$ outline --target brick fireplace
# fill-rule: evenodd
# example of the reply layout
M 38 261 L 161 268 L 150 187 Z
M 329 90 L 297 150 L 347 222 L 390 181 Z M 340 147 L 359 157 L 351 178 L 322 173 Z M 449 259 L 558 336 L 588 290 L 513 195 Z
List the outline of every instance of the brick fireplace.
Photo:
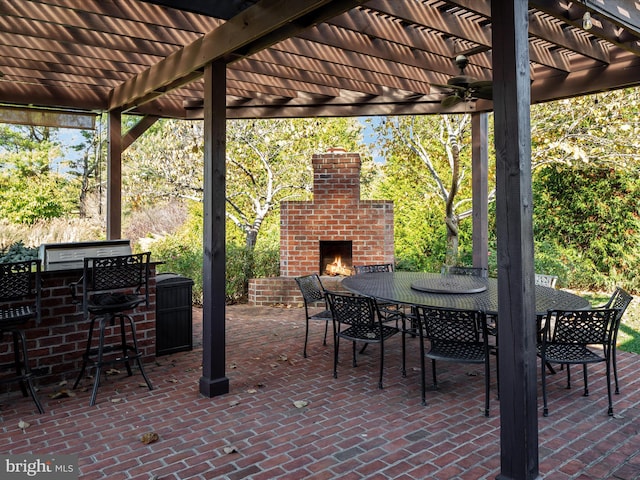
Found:
M 335 148 L 327 153 L 313 155 L 312 160 L 314 177 L 312 201 L 287 201 L 281 203 L 280 262 L 280 277 L 274 278 L 254 279 L 250 280 L 249 301 L 254 304 L 297 304 L 302 301 L 293 277 L 318 273 L 327 287 L 334 288 L 344 274 L 348 274 L 353 265 L 394 263 L 394 225 L 393 202 L 386 200 L 360 200 L 360 173 L 361 161 L 359 153 L 349 153 Z

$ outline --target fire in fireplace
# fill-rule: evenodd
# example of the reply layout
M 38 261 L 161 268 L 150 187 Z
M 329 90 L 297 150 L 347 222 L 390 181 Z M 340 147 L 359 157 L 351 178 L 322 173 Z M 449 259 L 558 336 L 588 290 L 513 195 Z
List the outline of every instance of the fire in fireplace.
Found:
M 347 276 L 352 274 L 352 241 L 320 241 L 320 275 Z

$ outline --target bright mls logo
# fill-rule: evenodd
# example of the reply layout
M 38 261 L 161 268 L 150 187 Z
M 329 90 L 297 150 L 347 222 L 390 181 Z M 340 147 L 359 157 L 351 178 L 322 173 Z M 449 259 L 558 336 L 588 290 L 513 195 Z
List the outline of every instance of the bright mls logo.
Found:
M 32 455 L 0 455 L 0 479 L 5 480 L 39 479 L 60 480 L 78 480 L 77 455 Z

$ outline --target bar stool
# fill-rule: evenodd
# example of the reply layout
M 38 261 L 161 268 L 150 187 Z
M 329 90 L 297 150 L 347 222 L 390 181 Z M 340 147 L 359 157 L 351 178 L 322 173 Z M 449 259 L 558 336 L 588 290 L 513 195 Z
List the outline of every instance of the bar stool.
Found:
M 141 304 L 149 305 L 149 269 L 150 252 L 137 254 L 117 256 L 85 258 L 82 279 L 82 301 L 84 318 L 89 320 L 89 334 L 81 370 L 73 387 L 77 387 L 89 363 L 96 369 L 90 403 L 92 407 L 95 403 L 103 366 L 115 363 L 124 363 L 128 376 L 132 376 L 131 362 L 135 361 L 149 389 L 153 391 L 153 387 L 145 372 L 141 359 L 142 353 L 138 348 L 135 324 L 129 312 L 133 312 Z M 120 338 L 118 343 L 106 345 L 107 327 L 116 325 L 115 319 L 119 320 Z M 93 338 L 97 322 L 98 342 L 97 348 L 93 346 Z M 72 286 L 74 297 L 80 281 Z M 129 335 L 127 340 L 127 326 Z
M 25 397 L 30 393 L 40 413 L 45 413 L 37 395 L 32 380 L 32 373 L 29 365 L 27 345 L 23 327 L 30 319 L 35 318 L 36 323 L 40 323 L 41 313 L 41 263 L 39 259 L 19 262 L 0 263 L 0 339 L 4 339 L 5 335 L 11 335 L 13 343 L 14 362 L 6 367 L 12 367 L 16 373 L 0 379 L 0 384 L 18 382 Z

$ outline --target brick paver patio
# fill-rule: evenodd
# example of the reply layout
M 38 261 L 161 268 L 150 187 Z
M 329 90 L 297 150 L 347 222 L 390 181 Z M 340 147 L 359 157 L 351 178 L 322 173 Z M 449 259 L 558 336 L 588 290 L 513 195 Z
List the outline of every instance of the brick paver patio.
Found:
M 304 329 L 303 310 L 235 305 L 227 309 L 227 375 L 230 381 L 230 394 L 211 399 L 201 397 L 198 392 L 201 358 L 200 311 L 194 310 L 195 350 L 161 357 L 148 364 L 148 373 L 156 389 L 148 392 L 140 376 L 113 375 L 102 383 L 95 407 L 88 407 L 90 381 L 69 398 L 51 398 L 52 394 L 71 385 L 44 386 L 39 393 L 47 413 L 39 416 L 32 401 L 14 393 L 0 396 L 0 448 L 3 453 L 77 454 L 82 479 L 395 479 L 492 479 L 500 472 L 499 401 L 493 389 L 491 418 L 482 415 L 483 382 L 480 368 L 443 364 L 439 369 L 440 391 L 428 393 L 429 406 L 421 406 L 420 397 L 417 339 L 409 339 L 408 377 L 400 376 L 400 336 L 389 340 L 383 391 L 376 387 L 378 349 L 371 345 L 359 359 L 359 366 L 352 369 L 348 345 L 342 350 L 337 379 L 332 378 L 332 346 L 321 346 L 322 327 L 312 326 L 308 359 L 302 357 Z M 640 356 L 619 352 L 621 394 L 614 397 L 615 418 L 608 417 L 604 376 L 600 367 L 590 368 L 590 397 L 582 397 L 582 377 L 574 367 L 573 390 L 564 389 L 564 371 L 550 379 L 550 417 L 539 416 L 541 477 L 554 480 L 577 479 L 640 479 Z M 145 445 L 140 437 L 149 431 L 158 434 L 158 441 Z M 18 426 L 21 420 L 31 424 L 23 430 Z M 297 401 L 308 403 L 303 407 L 294 405 Z

